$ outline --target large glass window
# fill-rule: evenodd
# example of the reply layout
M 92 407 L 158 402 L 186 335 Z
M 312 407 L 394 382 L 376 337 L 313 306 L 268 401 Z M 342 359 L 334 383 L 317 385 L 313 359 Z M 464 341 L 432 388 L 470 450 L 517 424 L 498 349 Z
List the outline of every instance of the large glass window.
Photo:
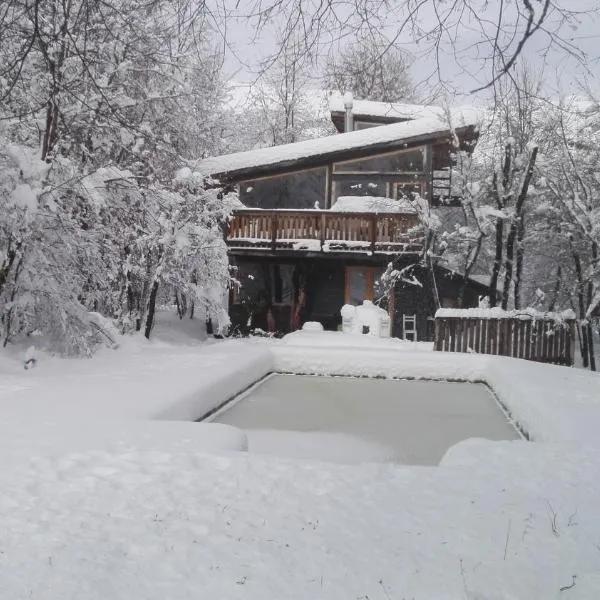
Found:
M 267 306 L 272 305 L 292 305 L 294 293 L 293 279 L 294 266 L 290 264 L 271 264 L 241 263 L 235 268 L 234 277 L 238 283 L 233 286 L 233 304 L 255 304 Z
M 293 302 L 293 295 L 294 291 L 293 282 L 293 275 L 294 269 L 293 265 L 285 264 L 276 264 L 272 266 L 271 279 L 272 289 L 271 298 L 273 304 L 291 305 Z
M 277 209 L 313 209 L 318 201 L 322 209 L 326 190 L 326 168 L 318 168 L 291 173 L 275 177 L 243 182 L 240 185 L 240 199 L 243 204 L 250 208 Z

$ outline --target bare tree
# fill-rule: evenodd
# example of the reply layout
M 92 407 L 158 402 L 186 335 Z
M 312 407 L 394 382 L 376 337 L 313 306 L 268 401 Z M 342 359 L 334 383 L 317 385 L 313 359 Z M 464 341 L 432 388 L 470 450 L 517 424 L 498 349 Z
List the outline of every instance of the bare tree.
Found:
M 390 46 L 388 42 L 380 36 L 374 38 L 370 36 L 363 36 L 358 41 L 347 46 L 336 56 L 330 57 L 327 64 L 324 77 L 326 88 L 343 92 L 352 92 L 355 98 L 386 102 L 415 101 L 415 94 L 409 72 L 408 55 L 394 46 Z
M 570 3 L 559 0 L 502 0 L 492 3 L 486 0 L 456 0 L 441 3 L 436 0 L 406 0 L 394 4 L 384 0 L 325 0 L 321 2 L 306 0 L 252 0 L 246 10 L 242 8 L 231 13 L 251 20 L 256 27 L 257 36 L 275 21 L 285 24 L 285 33 L 290 36 L 302 31 L 305 51 L 315 52 L 347 38 L 361 36 L 368 32 L 375 37 L 384 34 L 390 47 L 413 42 L 420 50 L 420 54 L 434 57 L 437 76 L 446 85 L 452 87 L 452 74 L 448 75 L 444 68 L 450 58 L 461 69 L 479 81 L 476 90 L 492 87 L 513 69 L 523 55 L 525 49 L 536 39 L 537 49 L 543 54 L 556 50 L 573 57 L 582 64 L 586 63 L 588 56 L 579 46 L 573 33 L 584 19 L 592 19 L 600 12 L 600 3 L 595 0 L 582 9 L 572 8 Z

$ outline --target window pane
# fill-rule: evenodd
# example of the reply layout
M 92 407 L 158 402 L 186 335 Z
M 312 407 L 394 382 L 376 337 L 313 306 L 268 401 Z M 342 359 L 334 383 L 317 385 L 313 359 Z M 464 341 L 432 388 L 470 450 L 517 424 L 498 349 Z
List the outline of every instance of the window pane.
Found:
M 384 172 L 407 171 L 421 171 L 423 168 L 423 156 L 420 149 L 404 151 L 392 154 L 388 154 L 366 159 L 362 159 L 334 164 L 334 171 L 369 171 Z
M 291 265 L 284 264 L 282 265 L 273 265 L 272 286 L 272 302 L 275 304 L 291 305 L 293 297 L 293 277 L 294 267 Z
M 366 299 L 369 297 L 367 269 L 357 267 L 359 268 L 347 268 L 347 295 L 346 302 L 353 305 L 359 305 Z
M 383 182 L 375 182 L 363 181 L 352 179 L 335 180 L 334 200 L 342 196 L 370 196 L 385 197 L 387 194 L 387 185 Z
M 279 208 L 290 209 L 312 209 L 318 201 L 322 207 L 325 193 L 326 168 L 319 168 L 302 171 L 265 179 L 242 182 L 240 186 L 240 200 L 247 207 L 252 208 L 275 209 Z

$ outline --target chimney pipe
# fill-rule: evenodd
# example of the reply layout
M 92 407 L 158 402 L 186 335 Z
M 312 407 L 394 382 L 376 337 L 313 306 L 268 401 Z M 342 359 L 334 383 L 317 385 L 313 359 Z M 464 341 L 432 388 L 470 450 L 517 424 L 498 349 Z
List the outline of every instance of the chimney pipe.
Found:
M 346 92 L 343 97 L 345 113 L 344 130 L 346 132 L 351 132 L 354 128 L 352 108 L 353 108 L 353 96 L 351 92 Z

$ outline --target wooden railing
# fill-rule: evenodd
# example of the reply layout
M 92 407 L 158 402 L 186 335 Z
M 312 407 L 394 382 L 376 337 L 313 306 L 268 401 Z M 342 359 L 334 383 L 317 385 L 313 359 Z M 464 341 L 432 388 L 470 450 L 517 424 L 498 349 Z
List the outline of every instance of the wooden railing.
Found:
M 435 334 L 434 349 L 438 351 L 463 352 L 470 352 L 506 356 L 541 362 L 568 365 L 573 365 L 575 323 L 574 319 L 539 318 L 525 314 L 516 316 L 477 317 L 469 316 L 469 310 L 464 311 L 466 316 L 446 316 L 441 310 L 442 316 L 435 316 Z M 462 311 L 452 311 L 458 313 Z
M 346 250 L 371 251 L 418 251 L 422 243 L 422 238 L 418 227 L 419 223 L 417 215 L 408 213 L 393 213 L 385 214 L 344 212 L 338 213 L 322 210 L 261 210 L 244 209 L 234 211 L 227 233 L 227 243 L 233 247 L 243 247 L 266 248 L 273 250 L 282 249 L 340 251 Z

